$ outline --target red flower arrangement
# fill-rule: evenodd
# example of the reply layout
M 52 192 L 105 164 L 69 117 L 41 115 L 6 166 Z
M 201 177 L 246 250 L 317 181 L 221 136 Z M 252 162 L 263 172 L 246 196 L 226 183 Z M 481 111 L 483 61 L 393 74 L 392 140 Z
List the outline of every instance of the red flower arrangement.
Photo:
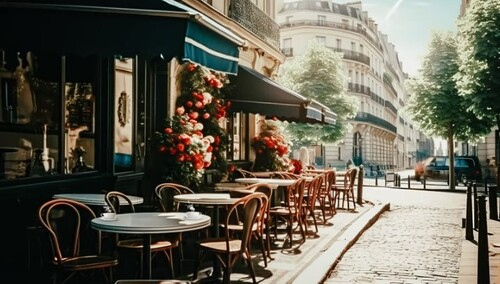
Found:
M 301 161 L 296 159 L 292 159 L 291 162 L 292 168 L 294 168 L 290 171 L 295 174 L 301 174 L 303 170 L 303 166 Z
M 256 154 L 256 158 L 254 164 L 254 171 L 288 171 L 290 168 L 290 160 L 288 156 L 289 152 L 289 144 L 281 133 L 278 122 L 269 120 L 267 121 L 262 121 L 261 130 L 260 134 L 252 139 L 251 144 Z
M 224 130 L 219 126 L 222 120 L 226 118 L 229 103 L 225 103 L 220 91 L 228 81 L 224 74 L 212 72 L 202 66 L 191 63 L 184 63 L 178 77 L 181 93 L 176 102 L 176 113 L 171 119 L 167 120 L 167 127 L 161 132 L 156 133 L 159 144 L 159 152 L 164 154 L 164 175 L 167 180 L 177 181 L 189 186 L 197 186 L 201 181 L 205 169 L 210 168 L 218 169 L 222 173 L 227 172 L 227 165 L 223 154 L 227 140 L 227 136 Z

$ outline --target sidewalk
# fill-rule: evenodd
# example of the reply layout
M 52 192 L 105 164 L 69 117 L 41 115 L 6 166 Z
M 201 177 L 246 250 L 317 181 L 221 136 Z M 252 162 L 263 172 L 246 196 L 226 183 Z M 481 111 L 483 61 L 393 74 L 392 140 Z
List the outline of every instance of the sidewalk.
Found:
M 300 234 L 296 234 L 292 250 L 287 247 L 283 248 L 283 243 L 278 241 L 272 248 L 272 255 L 274 260 L 268 261 L 268 268 L 264 267 L 262 257 L 257 247 L 253 248 L 252 253 L 258 284 L 281 283 L 322 283 L 335 265 L 349 248 L 354 244 L 364 231 L 368 229 L 378 218 L 384 212 L 390 209 L 390 203 L 373 204 L 366 199 L 363 206 L 357 206 L 355 213 L 342 210 L 338 210 L 336 215 L 325 224 L 318 224 L 318 236 L 309 235 L 305 243 L 300 244 L 298 240 Z M 478 248 L 476 244 L 465 239 L 465 227 L 459 271 L 459 284 L 468 284 L 477 283 Z M 487 219 L 488 239 L 490 253 L 489 260 L 491 284 L 500 284 L 500 221 Z M 231 276 L 231 283 L 252 283 L 246 267 L 238 264 Z M 364 179 L 365 186 L 372 186 L 376 183 L 371 179 Z M 478 232 L 474 229 L 474 240 L 478 241 Z M 489 207 L 486 212 L 489 218 Z M 197 282 L 203 282 L 202 278 Z M 384 187 L 380 182 L 379 186 Z M 283 234 L 277 237 L 282 238 Z
M 462 249 L 459 274 L 459 284 L 466 284 L 477 283 L 478 267 L 478 248 L 477 244 L 478 238 L 478 231 L 473 229 L 474 237 L 474 242 L 465 239 L 465 228 L 464 230 L 464 239 L 462 245 Z M 487 200 L 487 223 L 489 255 L 489 264 L 490 284 L 500 284 L 500 221 L 489 219 L 489 210 L 488 206 L 489 202 Z
M 389 209 L 390 204 L 373 204 L 368 201 L 361 206 L 357 205 L 355 212 L 338 209 L 336 215 L 324 224 L 318 220 L 318 234 L 314 235 L 311 230 L 314 230 L 314 225 L 310 226 L 308 238 L 304 243 L 300 243 L 300 234 L 296 233 L 292 249 L 287 246 L 283 247 L 283 242 L 277 241 L 271 250 L 274 260 L 268 261 L 268 266 L 264 267 L 263 259 L 257 246 L 252 249 L 252 256 L 258 284 L 279 283 L 320 283 L 326 279 L 334 264 L 338 262 L 345 252 L 354 244 L 361 234 L 373 224 L 384 211 Z M 231 275 L 231 283 L 252 283 L 245 265 L 237 264 Z M 284 235 L 278 235 L 278 239 L 283 239 Z M 196 282 L 203 282 L 202 278 Z

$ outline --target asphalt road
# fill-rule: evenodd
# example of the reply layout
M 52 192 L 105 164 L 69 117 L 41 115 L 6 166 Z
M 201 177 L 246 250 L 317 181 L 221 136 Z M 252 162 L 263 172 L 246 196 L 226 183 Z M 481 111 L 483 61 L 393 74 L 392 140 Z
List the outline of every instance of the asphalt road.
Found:
M 364 199 L 376 203 L 382 201 L 391 202 L 391 210 L 384 213 L 376 223 L 362 235 L 355 245 L 348 250 L 325 283 L 458 283 L 459 265 L 463 235 L 461 220 L 465 207 L 465 194 L 458 192 L 447 192 L 423 190 L 413 190 L 367 187 L 364 191 Z

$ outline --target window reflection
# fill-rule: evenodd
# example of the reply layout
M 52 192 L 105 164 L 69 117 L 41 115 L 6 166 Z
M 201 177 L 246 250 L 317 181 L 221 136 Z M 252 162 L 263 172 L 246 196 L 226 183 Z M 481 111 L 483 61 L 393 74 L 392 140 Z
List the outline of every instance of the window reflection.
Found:
M 68 57 L 4 50 L 0 48 L 0 137 L 0 180 L 10 180 L 72 173 L 77 161 L 75 149 L 86 154 L 81 155 L 86 165 L 85 170 L 93 170 L 95 163 L 95 143 L 94 139 L 95 123 L 95 85 L 98 65 L 96 59 L 75 57 Z

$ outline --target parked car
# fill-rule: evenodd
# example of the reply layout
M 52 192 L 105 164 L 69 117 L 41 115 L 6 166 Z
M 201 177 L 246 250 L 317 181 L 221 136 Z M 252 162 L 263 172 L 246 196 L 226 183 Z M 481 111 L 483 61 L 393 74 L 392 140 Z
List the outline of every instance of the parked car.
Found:
M 426 179 L 433 180 L 444 180 L 448 181 L 449 171 L 449 160 L 448 156 L 432 156 L 415 165 L 415 178 L 418 182 L 425 176 Z M 465 184 L 469 181 L 482 181 L 481 166 L 479 160 L 476 156 L 454 156 L 455 173 L 455 177 L 458 185 L 459 182 Z

